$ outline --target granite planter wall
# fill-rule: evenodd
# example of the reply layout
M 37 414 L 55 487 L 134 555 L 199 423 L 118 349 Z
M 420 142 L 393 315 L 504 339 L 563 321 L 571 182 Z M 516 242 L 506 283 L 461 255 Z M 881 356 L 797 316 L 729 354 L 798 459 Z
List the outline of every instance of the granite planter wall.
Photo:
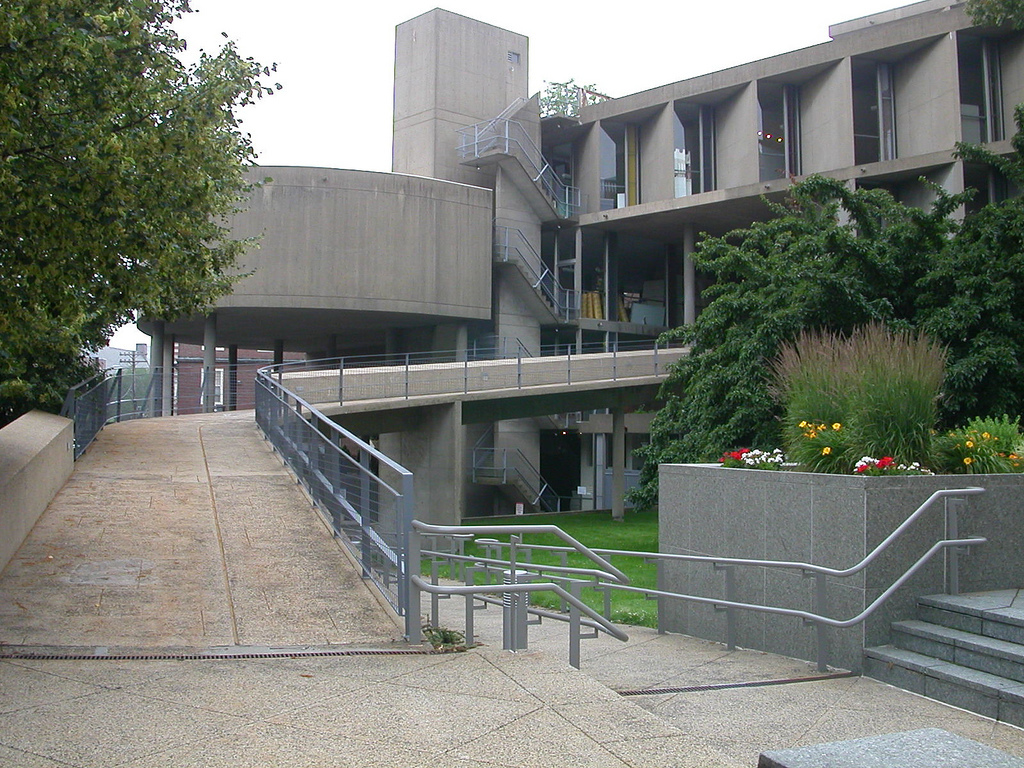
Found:
M 960 559 L 961 592 L 1024 587 L 1024 475 L 891 476 L 873 477 L 723 468 L 717 465 L 663 465 L 660 469 L 660 546 L 661 552 L 804 562 L 845 569 L 859 562 L 937 489 L 983 487 L 986 493 L 969 497 L 960 522 L 960 536 L 984 536 L 990 541 Z M 859 574 L 845 579 L 829 579 L 829 616 L 846 620 L 861 612 L 944 534 L 943 504 L 939 502 L 877 561 Z M 863 648 L 888 642 L 890 622 L 913 617 L 916 596 L 945 591 L 945 558 L 937 557 L 864 623 L 848 629 L 829 629 L 832 665 L 859 672 Z M 798 619 L 743 611 L 738 617 L 738 645 L 810 660 L 816 659 L 815 631 Z M 761 568 L 738 569 L 739 601 L 812 611 L 814 581 L 798 572 Z M 661 621 L 664 630 L 725 642 L 725 614 L 710 607 L 670 599 L 663 602 Z M 725 598 L 725 573 L 705 564 L 674 563 L 665 565 L 661 578 L 662 589 L 708 597 Z

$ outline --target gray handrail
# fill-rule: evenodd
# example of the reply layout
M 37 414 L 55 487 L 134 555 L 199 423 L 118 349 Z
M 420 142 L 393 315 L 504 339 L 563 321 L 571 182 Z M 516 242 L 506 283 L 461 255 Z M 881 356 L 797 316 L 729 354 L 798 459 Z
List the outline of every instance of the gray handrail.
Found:
M 983 537 L 962 539 L 944 540 L 935 543 L 901 576 L 860 613 L 849 619 L 843 620 L 835 619 L 807 611 L 733 601 L 717 598 L 709 598 L 625 585 L 616 587 L 616 589 L 655 596 L 680 599 L 689 602 L 712 605 L 717 608 L 735 608 L 800 618 L 809 623 L 822 624 L 838 628 L 847 628 L 857 625 L 868 618 L 938 552 L 949 547 L 964 546 L 987 543 L 987 539 Z
M 608 620 L 581 600 L 554 582 L 535 582 L 511 584 L 455 585 L 434 584 L 415 574 L 413 578 L 419 588 L 427 592 L 448 595 L 461 595 L 522 593 L 546 591 L 555 592 L 559 597 L 577 608 L 610 635 L 622 641 L 630 639 L 627 633 Z
M 628 641 L 628 634 L 588 606 L 580 599 L 555 583 L 532 582 L 528 583 L 473 585 L 440 585 L 427 581 L 418 575 L 413 575 L 410 581 L 415 590 L 421 590 L 429 593 L 448 596 L 463 595 L 467 598 L 466 612 L 467 618 L 467 641 L 472 643 L 471 631 L 472 601 L 474 596 L 486 594 L 518 594 L 545 591 L 554 592 L 562 601 L 570 606 L 569 659 L 571 666 L 580 668 L 581 614 L 585 614 L 591 621 L 586 624 L 591 627 L 599 628 L 620 641 Z M 514 630 L 512 626 L 506 626 L 505 632 L 507 639 Z M 517 650 L 515 641 L 506 649 Z M 415 642 L 419 642 L 420 638 L 416 638 Z
M 457 535 L 468 534 L 474 536 L 485 534 L 493 535 L 498 534 L 549 533 L 565 541 L 570 547 L 594 562 L 602 569 L 595 572 L 618 584 L 629 584 L 630 580 L 628 576 L 609 562 L 555 525 L 501 525 L 479 526 L 446 526 L 429 524 L 415 519 L 412 524 L 413 528 L 421 533 L 439 535 Z
M 674 560 L 709 564 L 726 571 L 726 599 L 720 599 L 614 584 L 603 586 L 663 598 L 676 599 L 702 604 L 709 604 L 726 611 L 728 648 L 736 648 L 736 609 L 796 617 L 817 626 L 818 670 L 827 669 L 828 639 L 824 630 L 828 627 L 847 628 L 865 620 L 937 553 L 948 549 L 952 552 L 947 586 L 954 595 L 958 592 L 958 548 L 986 543 L 987 539 L 979 537 L 943 539 L 933 544 L 926 553 L 863 611 L 852 619 L 838 620 L 823 615 L 827 605 L 826 576 L 844 578 L 860 572 L 872 563 L 940 498 L 980 494 L 985 490 L 979 486 L 961 489 L 944 489 L 936 491 L 857 564 L 845 569 L 830 568 L 809 563 L 785 561 L 601 549 L 594 550 L 594 554 L 637 556 L 650 560 Z M 734 571 L 739 566 L 795 569 L 814 576 L 816 581 L 814 603 L 817 613 L 806 611 L 740 602 L 733 599 L 736 586 Z M 956 508 L 948 505 L 946 512 L 947 535 L 957 536 Z M 571 551 L 565 547 L 517 544 L 519 548 L 564 552 Z M 542 574 L 547 566 L 532 563 L 528 566 Z M 511 546 L 499 541 L 488 541 L 490 546 Z
M 740 566 L 763 567 L 798 570 L 843 578 L 860 572 L 873 562 L 911 525 L 924 514 L 937 499 L 949 496 L 973 495 L 982 493 L 986 490 L 977 486 L 961 489 L 944 489 L 936 491 L 867 555 L 858 563 L 846 569 L 836 569 L 804 562 L 725 557 L 702 555 L 692 555 L 597 548 L 593 552 L 610 555 L 637 556 L 652 560 L 657 559 L 704 563 L 720 566 Z M 552 551 L 569 551 L 568 548 L 545 545 L 521 545 L 525 548 Z M 508 547 L 508 543 L 495 540 L 493 544 Z

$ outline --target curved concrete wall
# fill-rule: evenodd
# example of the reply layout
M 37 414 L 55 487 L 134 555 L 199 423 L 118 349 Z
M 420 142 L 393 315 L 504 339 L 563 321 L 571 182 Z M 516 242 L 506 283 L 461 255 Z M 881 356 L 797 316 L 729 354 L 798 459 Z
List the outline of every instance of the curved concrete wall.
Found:
M 74 465 L 73 450 L 73 421 L 40 411 L 31 411 L 0 430 L 0 571 L 9 562 L 50 502 L 72 473 Z
M 467 319 L 489 319 L 491 300 L 491 190 L 433 179 L 374 172 L 298 167 L 259 167 L 252 172 L 272 179 L 255 191 L 249 209 L 230 221 L 235 237 L 262 235 L 261 245 L 242 258 L 242 269 L 254 273 L 240 281 L 231 295 L 218 302 L 218 308 L 298 308 L 396 313 Z

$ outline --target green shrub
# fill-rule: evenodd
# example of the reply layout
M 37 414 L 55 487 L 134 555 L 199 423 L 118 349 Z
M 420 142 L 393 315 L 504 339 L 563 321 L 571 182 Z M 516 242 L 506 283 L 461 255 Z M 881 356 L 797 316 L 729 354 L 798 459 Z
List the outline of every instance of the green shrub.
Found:
M 932 463 L 932 435 L 937 417 L 937 404 L 945 366 L 945 351 L 925 337 L 872 324 L 855 331 L 848 337 L 826 332 L 802 333 L 793 344 L 784 346 L 774 364 L 775 392 L 785 407 L 783 432 L 788 458 L 814 471 L 840 473 L 852 471 L 857 461 L 866 456 L 895 458 L 902 462 Z
M 1018 472 L 1024 471 L 1021 447 L 1022 438 L 1019 425 L 1019 416 L 1011 421 L 1007 415 L 997 418 L 992 417 L 971 419 L 965 427 L 935 437 L 936 467 L 943 472 L 959 474 L 984 474 Z

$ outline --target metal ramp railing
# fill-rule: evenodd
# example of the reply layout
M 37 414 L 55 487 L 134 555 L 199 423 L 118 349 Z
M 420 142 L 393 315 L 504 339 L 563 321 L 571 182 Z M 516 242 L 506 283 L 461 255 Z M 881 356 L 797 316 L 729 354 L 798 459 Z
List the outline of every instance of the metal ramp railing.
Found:
M 529 572 L 531 578 L 546 578 L 578 597 L 582 588 L 590 588 L 602 594 L 604 608 L 602 616 L 610 622 L 612 614 L 611 595 L 616 591 L 637 593 L 658 601 L 659 631 L 663 631 L 661 619 L 665 602 L 673 600 L 710 606 L 724 614 L 726 646 L 731 650 L 736 649 L 737 624 L 740 613 L 746 611 L 799 618 L 806 626 L 815 628 L 816 660 L 819 671 L 827 671 L 830 652 L 827 630 L 850 628 L 867 620 L 933 558 L 942 553 L 946 554 L 947 593 L 959 593 L 959 558 L 971 546 L 987 543 L 984 537 L 962 537 L 958 535 L 960 508 L 966 503 L 965 496 L 983 493 L 984 488 L 937 490 L 857 564 L 845 569 L 831 568 L 809 563 L 771 560 L 648 552 L 593 548 L 591 552 L 598 556 L 640 558 L 661 568 L 670 563 L 693 563 L 711 567 L 724 575 L 724 595 L 719 597 L 697 595 L 640 587 L 614 580 L 603 581 L 597 577 L 584 573 L 588 578 L 581 580 L 579 571 L 567 566 L 567 556 L 573 553 L 572 547 L 529 544 L 520 541 L 477 540 L 486 549 L 483 556 L 465 555 L 465 542 L 447 552 L 437 549 L 431 555 L 452 564 L 452 572 L 458 572 L 456 563 L 469 563 L 461 571 L 464 580 L 475 579 L 483 565 L 492 572 L 502 573 L 509 569 Z M 830 608 L 828 580 L 854 577 L 872 564 L 941 499 L 944 503 L 945 525 L 948 537 L 935 542 L 863 610 L 851 618 L 839 619 L 828 615 Z M 814 580 L 813 609 L 809 611 L 738 600 L 738 571 L 741 567 L 796 571 Z M 547 552 L 560 556 L 560 565 L 542 564 L 533 561 L 533 552 Z M 509 527 L 495 526 L 497 533 L 509 532 Z M 510 550 L 507 559 L 500 555 L 504 549 Z

